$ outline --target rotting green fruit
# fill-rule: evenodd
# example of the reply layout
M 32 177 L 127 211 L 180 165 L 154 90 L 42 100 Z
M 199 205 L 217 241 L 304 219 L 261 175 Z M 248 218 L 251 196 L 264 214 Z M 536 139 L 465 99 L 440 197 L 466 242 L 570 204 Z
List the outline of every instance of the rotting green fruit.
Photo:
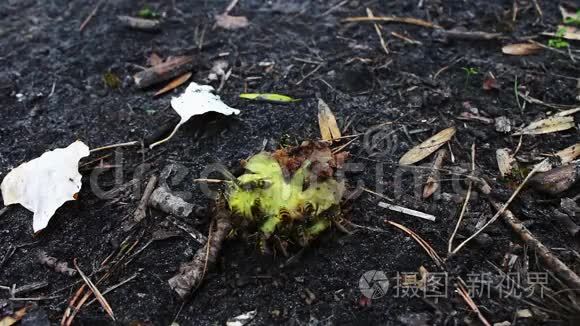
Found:
M 250 158 L 245 165 L 246 172 L 229 185 L 227 193 L 228 204 L 232 212 L 246 219 L 259 225 L 260 232 L 267 238 L 274 234 L 286 235 L 294 230 L 301 230 L 306 238 L 315 238 L 330 225 L 330 220 L 326 213 L 330 208 L 339 206 L 345 187 L 343 181 L 337 181 L 332 175 L 321 180 L 311 168 L 312 162 L 306 159 L 298 169 L 290 176 L 286 176 L 280 163 L 268 153 L 262 152 Z

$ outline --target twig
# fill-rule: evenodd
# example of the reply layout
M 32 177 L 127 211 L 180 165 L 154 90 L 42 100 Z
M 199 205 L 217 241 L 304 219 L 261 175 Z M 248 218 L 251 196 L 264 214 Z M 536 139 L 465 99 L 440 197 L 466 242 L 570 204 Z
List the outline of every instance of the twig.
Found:
M 467 205 L 470 199 L 473 185 L 473 180 L 469 179 L 468 184 L 468 188 L 466 196 L 455 228 L 448 242 L 448 253 L 451 253 L 452 251 L 453 240 L 460 226 L 462 220 L 466 211 Z M 475 144 L 472 144 L 471 153 L 471 158 L 472 162 L 471 169 L 471 174 L 474 175 L 475 165 Z
M 534 98 L 528 95 L 518 92 L 519 97 L 523 98 L 526 102 L 533 104 L 537 104 L 556 109 L 568 109 L 575 108 L 578 106 L 572 105 L 565 105 L 561 104 L 547 103 L 540 100 L 536 98 Z
M 538 14 L 541 17 L 539 18 L 543 18 L 543 13 L 541 8 L 537 0 L 533 0 L 535 9 Z
M 79 32 L 82 32 L 86 26 L 96 14 L 99 8 L 105 0 L 100 0 L 96 5 L 89 15 L 82 23 L 79 28 Z
M 299 81 L 294 85 L 300 85 L 302 82 L 315 73 L 323 66 L 323 64 L 319 64 L 318 66 L 306 75 Z
M 199 286 L 203 282 L 207 267 L 213 265 L 216 261 L 223 242 L 225 238 L 231 229 L 230 215 L 229 210 L 222 208 L 218 208 L 215 219 L 216 223 L 216 229 L 214 233 L 210 226 L 210 235 L 207 242 L 204 247 L 198 249 L 192 261 L 186 264 L 182 265 L 178 274 L 173 277 L 169 280 L 169 285 L 181 298 L 185 298 L 192 294 Z
M 127 147 L 140 145 L 140 141 L 130 141 L 132 142 L 121 143 L 109 145 L 104 146 L 100 147 L 90 150 L 90 153 L 94 153 L 95 152 L 104 150 L 117 148 L 122 147 Z
M 73 261 L 74 264 L 76 269 L 87 285 L 95 296 L 95 297 L 100 303 L 103 308 L 111 318 L 115 321 L 114 313 L 113 313 L 112 309 L 109 304 L 98 289 L 92 282 L 82 271 L 79 267 L 77 263 L 76 257 Z
M 477 230 L 475 233 L 465 240 L 454 249 L 451 254 L 455 254 L 464 246 L 470 241 L 474 238 L 478 236 L 483 230 L 491 224 L 506 210 L 509 205 L 518 194 L 527 182 L 538 170 L 542 170 L 549 163 L 547 159 L 541 163 L 536 165 L 530 172 L 523 181 L 513 193 L 508 200 L 487 223 Z
M 430 28 L 441 29 L 442 27 L 427 21 L 415 18 L 409 17 L 397 17 L 391 16 L 375 17 L 371 18 L 362 16 L 364 17 L 349 17 L 342 20 L 342 22 L 391 22 L 402 23 L 420 26 Z
M 382 35 L 382 33 L 380 27 L 377 23 L 374 23 L 374 28 L 380 40 L 381 45 L 386 54 L 389 55 L 390 53 L 388 49 L 385 41 Z M 373 12 L 372 12 L 370 8 L 366 8 L 366 11 L 369 18 L 374 18 Z
M 138 223 L 146 217 L 146 208 L 152 193 L 157 183 L 158 178 L 156 175 L 152 175 L 149 180 L 147 184 L 142 197 L 137 208 L 134 213 L 134 221 Z
M 333 6 L 321 14 L 319 17 L 323 17 L 338 9 L 343 6 L 349 2 L 349 0 L 344 0 Z
M 483 194 L 487 195 L 488 199 L 494 208 L 500 212 L 504 220 L 512 229 L 530 248 L 535 249 L 549 269 L 565 281 L 572 291 L 580 291 L 580 277 L 557 257 L 541 242 L 534 236 L 510 210 L 504 208 L 505 206 L 498 202 L 490 196 L 491 192 L 491 187 L 483 180 L 478 185 L 480 190 Z
M 528 42 L 539 46 L 547 50 L 561 54 L 567 57 L 570 57 L 573 61 L 578 58 L 580 58 L 579 56 L 572 55 L 570 52 L 568 52 L 556 49 L 545 45 L 539 42 L 537 42 L 533 40 L 528 40 Z

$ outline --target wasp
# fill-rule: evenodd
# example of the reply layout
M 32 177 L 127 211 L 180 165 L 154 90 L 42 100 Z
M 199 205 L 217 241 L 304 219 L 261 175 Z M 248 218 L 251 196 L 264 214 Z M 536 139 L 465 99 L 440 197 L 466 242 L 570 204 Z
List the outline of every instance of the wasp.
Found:
M 250 181 L 245 182 L 241 182 L 237 185 L 242 189 L 246 191 L 252 191 L 258 189 L 265 189 L 269 188 L 272 184 L 273 183 L 269 180 L 265 179 L 259 179 Z

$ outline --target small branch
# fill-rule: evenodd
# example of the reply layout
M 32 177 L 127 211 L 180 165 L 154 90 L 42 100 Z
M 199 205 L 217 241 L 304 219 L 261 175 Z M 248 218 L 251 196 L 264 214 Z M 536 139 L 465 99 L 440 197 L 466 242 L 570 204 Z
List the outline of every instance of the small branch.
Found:
M 216 261 L 223 242 L 231 229 L 230 214 L 229 210 L 225 209 L 221 209 L 217 211 L 215 219 L 216 228 L 215 232 L 210 231 L 210 235 L 205 246 L 198 249 L 192 261 L 186 264 L 182 265 L 178 274 L 173 277 L 168 281 L 171 288 L 182 298 L 188 297 L 203 281 L 207 269 L 213 265 Z
M 519 186 L 513 193 L 506 203 L 497 212 L 488 222 L 475 232 L 475 233 L 465 240 L 454 249 L 451 254 L 455 254 L 464 246 L 470 241 L 474 238 L 478 236 L 484 229 L 497 220 L 498 217 L 506 210 L 509 205 L 518 194 L 531 177 L 539 170 L 540 170 L 546 166 L 546 164 L 549 164 L 547 160 L 544 160 L 543 162 L 536 165 L 530 172 Z
M 137 208 L 134 213 L 134 221 L 138 223 L 143 220 L 146 216 L 146 208 L 152 193 L 157 183 L 158 178 L 156 175 L 152 175 L 149 180 L 147 184 L 142 197 Z
M 137 73 L 133 77 L 134 81 L 137 87 L 141 89 L 144 89 L 161 82 L 167 81 L 179 76 L 191 70 L 193 66 L 193 56 L 179 56 L 158 65 L 148 68 Z
M 186 202 L 182 198 L 175 195 L 169 192 L 165 187 L 159 187 L 152 192 L 149 201 L 149 205 L 164 212 L 178 217 L 185 218 L 189 217 L 196 209 L 196 205 Z
M 494 208 L 500 212 L 504 220 L 521 239 L 531 248 L 535 250 L 546 265 L 551 271 L 562 279 L 572 290 L 576 291 L 580 290 L 580 277 L 557 257 L 541 242 L 532 234 L 514 214 L 503 205 L 491 197 L 491 188 L 483 179 L 479 186 L 480 191 L 488 197 L 488 199 Z

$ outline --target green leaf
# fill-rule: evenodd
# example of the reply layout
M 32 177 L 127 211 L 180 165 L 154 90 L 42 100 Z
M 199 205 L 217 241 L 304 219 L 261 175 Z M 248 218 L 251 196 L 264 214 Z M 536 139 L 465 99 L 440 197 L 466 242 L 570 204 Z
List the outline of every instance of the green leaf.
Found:
M 295 99 L 291 97 L 284 95 L 273 93 L 243 93 L 238 97 L 245 99 L 259 101 L 263 101 L 277 103 L 288 103 L 298 101 L 300 101 L 300 99 Z

